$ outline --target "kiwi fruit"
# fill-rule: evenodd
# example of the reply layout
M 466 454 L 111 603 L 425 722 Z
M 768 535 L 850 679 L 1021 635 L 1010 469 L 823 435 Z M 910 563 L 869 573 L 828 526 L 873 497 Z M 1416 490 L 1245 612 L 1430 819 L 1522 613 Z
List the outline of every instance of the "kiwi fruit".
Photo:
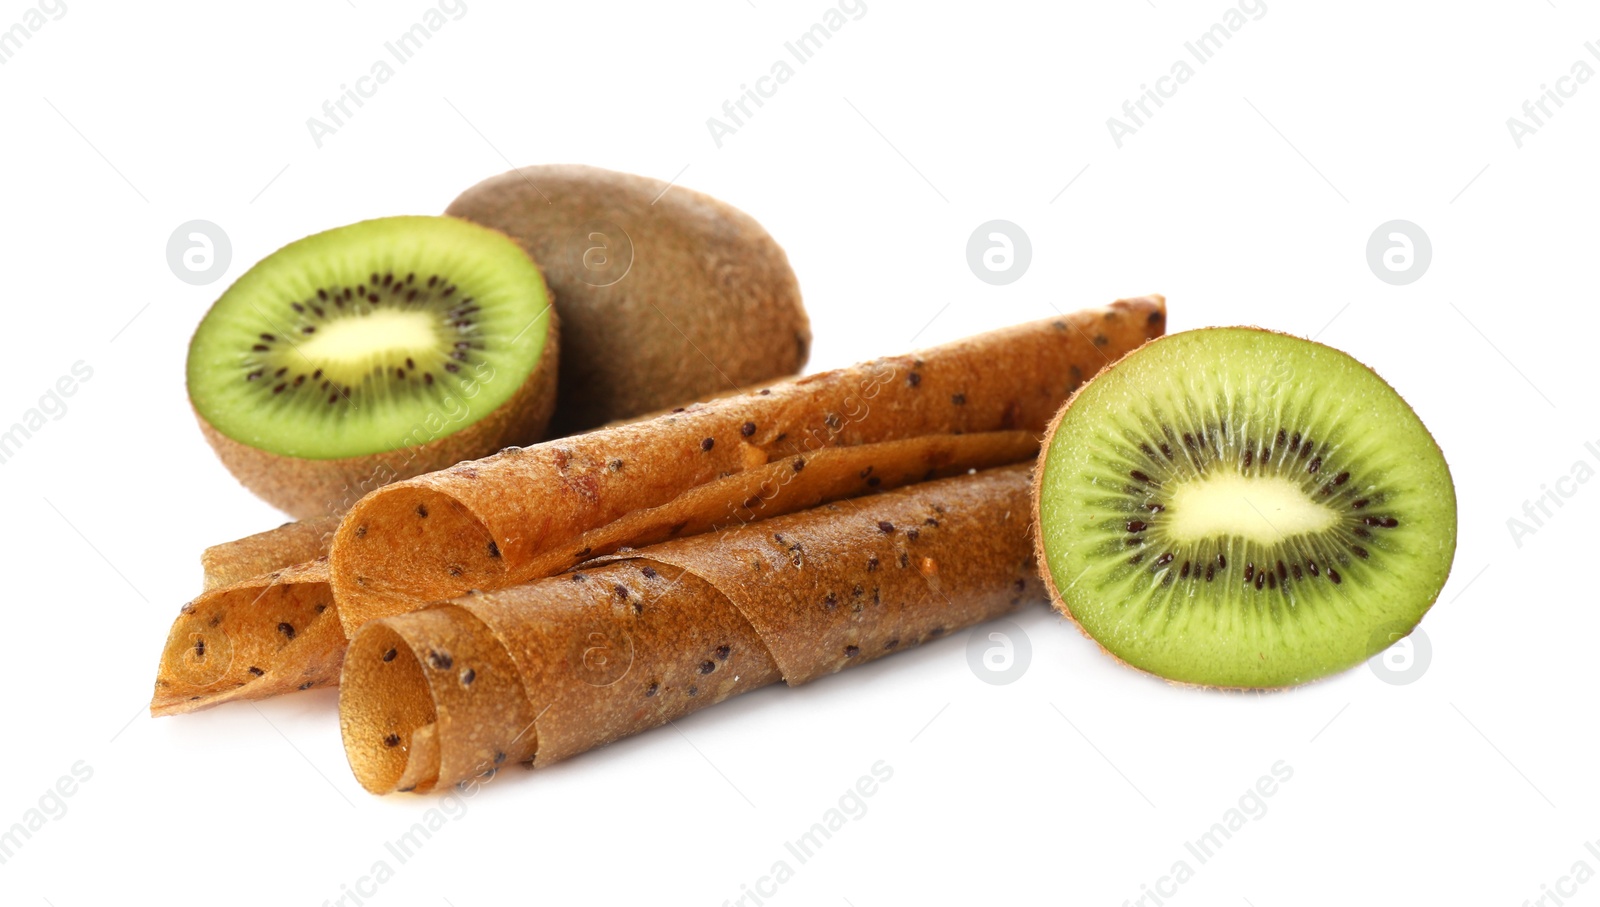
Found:
M 298 518 L 338 513 L 376 486 L 542 439 L 554 408 L 557 367 L 557 324 L 540 270 L 520 246 L 502 234 L 462 219 L 410 215 L 365 221 L 297 240 L 258 262 L 227 289 L 205 315 L 188 346 L 188 394 L 204 435 L 233 474 L 260 497 Z
M 812 335 L 797 281 L 782 249 L 752 217 L 707 195 L 650 178 L 577 164 L 526 167 L 488 179 L 463 192 L 446 212 L 502 231 L 526 247 L 549 281 L 562 322 L 562 358 L 554 433 L 567 434 L 797 373 L 807 360 Z
M 1307 682 L 1357 665 L 1409 633 L 1436 600 L 1451 568 L 1456 541 L 1456 494 L 1444 456 L 1418 417 L 1392 387 L 1351 356 L 1312 341 L 1255 328 L 1210 328 L 1171 335 L 1140 347 L 1078 390 L 1049 427 L 1035 481 L 1035 535 L 1039 559 L 1055 604 L 1108 653 L 1137 669 L 1183 684 L 1246 689 L 1279 688 Z

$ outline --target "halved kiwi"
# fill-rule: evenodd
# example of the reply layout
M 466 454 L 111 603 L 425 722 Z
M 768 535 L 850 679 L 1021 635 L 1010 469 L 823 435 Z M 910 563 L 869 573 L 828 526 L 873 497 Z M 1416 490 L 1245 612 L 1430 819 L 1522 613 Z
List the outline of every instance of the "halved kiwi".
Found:
M 297 517 L 338 513 L 375 486 L 541 439 L 553 410 L 556 370 L 556 329 L 550 294 L 539 269 L 520 246 L 497 231 L 451 217 L 407 216 L 366 221 L 317 234 L 281 248 L 244 273 L 210 308 L 190 343 L 187 367 L 188 395 L 206 436 L 229 469 L 252 491 Z
M 1055 604 L 1113 656 L 1136 668 L 1180 683 L 1233 688 L 1278 688 L 1306 682 L 1360 663 L 1410 632 L 1435 601 L 1451 568 L 1456 538 L 1456 500 L 1451 476 L 1439 447 L 1406 402 L 1370 369 L 1340 351 L 1310 341 L 1254 328 L 1214 328 L 1176 334 L 1145 344 L 1081 388 L 1057 416 L 1047 436 L 1036 480 L 1035 527 L 1040 560 Z

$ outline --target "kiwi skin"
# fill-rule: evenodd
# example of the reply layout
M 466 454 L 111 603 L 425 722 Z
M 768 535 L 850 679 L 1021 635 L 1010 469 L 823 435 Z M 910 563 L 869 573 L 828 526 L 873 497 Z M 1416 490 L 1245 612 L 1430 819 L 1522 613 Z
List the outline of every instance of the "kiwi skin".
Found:
M 1057 429 L 1077 398 L 1095 379 L 1091 378 L 1075 389 L 1051 420 L 1042 438 L 1039 458 L 1034 467 L 1031 497 L 1034 559 L 1054 609 L 1069 620 L 1082 635 L 1118 664 L 1176 687 L 1234 692 L 1274 692 L 1288 690 L 1333 677 L 1344 672 L 1338 671 L 1307 681 L 1276 686 L 1233 686 L 1190 682 L 1164 677 L 1127 662 L 1109 649 L 1085 629 L 1068 607 L 1056 584 L 1048 563 L 1044 542 L 1041 501 L 1047 455 Z M 1243 326 L 1251 329 L 1313 342 L 1309 339 L 1259 326 Z M 1456 540 L 1453 535 L 1449 563 L 1444 580 L 1440 584 L 1441 594 L 1454 562 Z M 1123 358 L 1130 357 L 1148 345 L 1164 340 L 1165 336 L 1151 339 L 1125 354 Z M 1394 390 L 1374 369 L 1362 362 L 1363 366 L 1380 381 Z M 1111 363 L 1097 373 L 1096 378 L 1109 372 L 1117 363 Z M 1442 459 L 1444 454 L 1430 434 L 1426 433 Z M 1424 617 L 1437 601 L 1437 595 L 1423 610 Z M 1381 648 L 1368 656 L 1377 655 Z
M 562 319 L 564 352 L 552 435 L 563 435 L 797 373 L 807 360 L 812 335 L 797 281 L 782 249 L 752 217 L 710 196 L 650 178 L 581 165 L 550 165 L 521 168 L 483 181 L 456 197 L 445 212 L 499 230 L 523 245 L 547 277 Z M 620 226 L 633 244 L 632 268 L 617 281 L 603 287 L 584 267 L 580 255 L 593 224 Z
M 212 426 L 190 402 L 204 436 L 227 469 L 253 494 L 300 520 L 344 513 L 364 494 L 383 485 L 451 466 L 461 461 L 482 458 L 509 446 L 525 446 L 542 440 L 556 403 L 560 337 L 557 311 L 551 306 L 544 316 L 550 319 L 539 362 L 515 393 L 504 404 L 472 424 L 421 445 L 347 458 L 311 459 L 271 453 L 230 438 Z

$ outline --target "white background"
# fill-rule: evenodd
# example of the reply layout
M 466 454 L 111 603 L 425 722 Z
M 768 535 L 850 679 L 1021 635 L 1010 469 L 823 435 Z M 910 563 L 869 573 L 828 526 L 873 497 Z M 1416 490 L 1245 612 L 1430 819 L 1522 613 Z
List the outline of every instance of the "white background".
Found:
M 1167 904 L 1525 903 L 1585 863 L 1600 872 L 1600 790 L 1594 766 L 1595 515 L 1600 486 L 1563 483 L 1574 495 L 1519 546 L 1506 521 L 1596 453 L 1594 266 L 1600 80 L 1585 85 L 1518 149 L 1505 122 L 1600 40 L 1600 15 L 1575 2 L 1269 4 L 1119 149 L 1105 123 L 1229 8 L 1222 2 L 895 4 L 874 0 L 718 149 L 705 124 L 828 8 L 817 3 L 499 4 L 473 0 L 319 149 L 305 124 L 425 12 L 425 2 L 109 3 L 72 0 L 0 68 L 6 326 L 0 426 L 18 419 L 78 360 L 93 368 L 65 411 L 2 465 L 6 589 L 0 829 L 19 819 L 79 759 L 94 775 L 0 870 L 0 901 L 88 906 L 144 889 L 171 903 L 324 904 L 388 859 L 395 874 L 367 904 L 630 903 L 723 905 L 787 858 L 796 871 L 767 904 L 1133 903 L 1184 858 L 1195 871 Z M 1433 657 L 1413 684 L 1387 684 L 1366 667 L 1285 695 L 1230 695 L 1175 689 L 1117 666 L 1042 606 L 1019 616 L 1033 659 L 1017 683 L 991 687 L 967 667 L 964 635 L 796 689 L 771 688 L 543 772 L 504 771 L 403 866 L 383 849 L 438 799 L 365 795 L 344 765 L 332 690 L 153 721 L 145 712 L 157 656 L 176 608 L 199 590 L 198 551 L 282 520 L 232 481 L 203 443 L 184 400 L 183 359 L 190 332 L 214 297 L 247 266 L 294 237 L 376 215 L 439 212 L 462 188 L 513 165 L 571 160 L 672 179 L 749 210 L 787 247 L 814 320 L 814 370 L 1147 291 L 1169 295 L 1171 330 L 1244 322 L 1317 337 L 1371 364 L 1412 402 L 1451 460 L 1460 498 L 1460 542 L 1453 577 L 1423 625 Z M 164 248 L 174 227 L 201 217 L 232 237 L 233 263 L 217 284 L 188 286 L 169 270 Z M 1369 233 L 1394 217 L 1416 222 L 1433 240 L 1431 268 L 1407 287 L 1380 282 L 1365 261 Z M 969 271 L 964 246 L 977 224 L 1013 220 L 1032 238 L 1032 266 L 1010 286 L 988 286 Z M 802 866 L 783 850 L 880 759 L 894 769 L 867 809 Z M 1184 850 L 1281 759 L 1294 776 L 1203 866 Z M 0 30 L 22 20 L 28 4 L 5 0 Z M 1600 903 L 1599 880 L 1568 903 Z

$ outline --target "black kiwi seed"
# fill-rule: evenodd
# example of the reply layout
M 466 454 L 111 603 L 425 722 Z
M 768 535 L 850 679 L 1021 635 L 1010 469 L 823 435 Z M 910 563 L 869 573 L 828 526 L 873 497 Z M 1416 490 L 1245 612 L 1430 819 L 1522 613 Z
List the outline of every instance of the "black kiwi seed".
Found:
M 362 299 L 372 306 L 380 303 L 379 291 L 387 287 L 394 294 L 416 279 L 402 283 L 391 273 L 371 273 L 368 282 L 355 287 L 319 287 L 314 291 L 315 299 L 336 304 L 332 311 L 312 303 L 289 301 L 285 327 L 292 333 L 304 337 L 314 337 L 323 324 L 358 315 L 342 314 L 344 303 L 353 299 Z M 460 305 L 446 311 L 449 318 L 445 322 L 458 338 L 448 354 L 449 361 L 437 361 L 434 366 L 456 374 L 463 365 L 476 365 L 474 353 L 484 349 L 470 341 L 483 339 L 476 327 L 481 308 L 464 299 Z M 280 360 L 304 362 L 303 357 L 294 349 L 278 348 L 279 335 L 261 331 L 258 342 L 250 346 L 251 353 L 263 355 L 244 357 L 240 366 L 243 379 L 249 383 L 258 380 Z M 403 308 L 419 311 L 442 308 L 443 301 L 455 292 L 456 286 L 448 283 L 440 292 L 434 290 L 442 278 L 434 274 L 426 288 L 418 287 L 409 290 L 403 299 Z M 359 408 L 367 394 L 385 392 L 364 386 L 359 388 L 343 388 L 337 393 L 325 393 L 329 387 L 318 387 L 318 399 L 326 399 L 327 405 Z M 363 385 L 377 376 L 390 375 L 395 382 L 404 382 L 419 370 L 415 355 L 406 355 L 403 368 L 396 362 L 392 368 L 381 366 L 361 381 Z M 305 383 L 298 379 L 273 385 L 269 392 L 275 395 L 292 394 Z M 430 388 L 436 381 L 432 368 L 425 368 L 420 378 Z M 323 380 L 323 368 L 317 368 L 312 380 Z M 282 377 L 287 366 L 276 371 L 275 377 Z
M 1269 429 L 1264 440 L 1247 440 L 1248 430 L 1220 420 L 1187 425 L 1157 420 L 1147 440 L 1135 440 L 1118 462 L 1127 462 L 1120 473 L 1132 481 L 1124 485 L 1099 486 L 1108 494 L 1122 493 L 1135 499 L 1131 507 L 1152 515 L 1164 513 L 1171 500 L 1167 490 L 1196 475 L 1230 466 L 1251 476 L 1279 476 L 1300 486 L 1309 501 L 1326 501 L 1328 506 L 1345 508 L 1344 497 L 1357 472 L 1336 445 L 1319 448 L 1310 431 L 1290 425 Z M 1304 540 L 1305 550 L 1243 539 L 1221 540 L 1228 547 L 1242 543 L 1242 587 L 1264 596 L 1275 614 L 1281 600 L 1304 609 L 1304 597 L 1320 587 L 1300 584 L 1326 576 L 1330 585 L 1344 585 L 1349 570 L 1363 562 L 1376 563 L 1386 555 L 1351 539 L 1371 539 L 1373 530 L 1398 528 L 1397 517 L 1360 513 L 1381 498 L 1369 496 L 1350 501 L 1332 536 Z M 1176 579 L 1212 582 L 1229 571 L 1229 557 L 1224 551 L 1204 551 L 1170 538 L 1164 521 L 1124 517 L 1117 518 L 1126 569 L 1147 565 L 1147 573 L 1162 573 L 1162 588 Z M 1337 560 L 1340 570 L 1327 566 Z

